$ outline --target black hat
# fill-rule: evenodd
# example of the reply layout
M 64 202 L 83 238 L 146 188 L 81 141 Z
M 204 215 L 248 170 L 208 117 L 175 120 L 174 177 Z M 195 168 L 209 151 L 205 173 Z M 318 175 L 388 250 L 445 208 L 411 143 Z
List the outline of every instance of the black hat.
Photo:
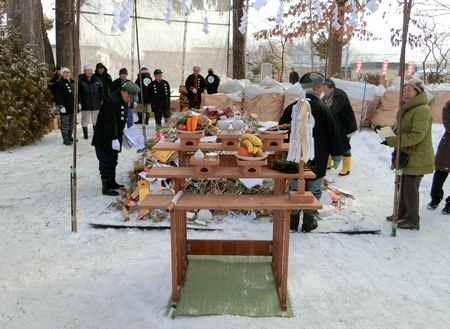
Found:
M 128 75 L 128 72 L 126 68 L 121 68 L 119 71 L 119 75 L 124 74 Z
M 57 65 L 56 68 L 56 70 L 60 70 L 64 67 L 61 65 Z
M 163 73 L 160 69 L 156 69 L 154 72 L 154 76 L 155 75 Z
M 106 69 L 106 67 L 101 63 L 97 63 L 96 66 L 97 71 L 99 68 L 103 68 Z

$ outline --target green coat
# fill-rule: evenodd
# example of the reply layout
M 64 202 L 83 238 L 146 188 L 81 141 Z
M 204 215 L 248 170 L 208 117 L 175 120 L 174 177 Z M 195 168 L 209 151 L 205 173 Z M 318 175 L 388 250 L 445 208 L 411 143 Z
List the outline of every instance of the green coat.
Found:
M 431 173 L 435 171 L 434 158 L 434 152 L 432 142 L 432 124 L 433 118 L 428 103 L 428 97 L 426 93 L 421 93 L 404 104 L 403 109 L 404 113 L 402 118 L 401 129 L 401 151 L 409 154 L 410 158 L 406 167 L 402 168 L 404 175 L 421 175 Z M 387 144 L 391 147 L 397 147 L 398 136 L 387 137 Z

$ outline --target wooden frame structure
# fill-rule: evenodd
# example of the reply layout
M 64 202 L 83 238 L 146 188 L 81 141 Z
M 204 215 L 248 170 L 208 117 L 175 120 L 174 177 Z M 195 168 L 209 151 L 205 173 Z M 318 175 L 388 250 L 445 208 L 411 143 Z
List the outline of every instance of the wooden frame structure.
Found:
M 179 144 L 163 142 L 155 145 L 152 151 L 178 151 L 180 167 L 172 168 L 154 167 L 147 173 L 147 177 L 158 178 L 175 178 L 175 191 L 182 191 L 186 178 L 265 178 L 274 180 L 274 195 L 204 195 L 194 195 L 184 194 L 177 202 L 170 214 L 171 232 L 172 288 L 172 306 L 176 308 L 181 293 L 190 255 L 228 255 L 251 256 L 271 256 L 274 275 L 280 303 L 283 309 L 287 309 L 287 289 L 290 219 L 291 209 L 318 209 L 322 207 L 310 192 L 298 191 L 299 198 L 289 198 L 286 192 L 286 181 L 290 178 L 297 178 L 301 180 L 305 178 L 315 179 L 314 173 L 301 167 L 299 174 L 282 173 L 263 166 L 258 174 L 243 174 L 242 169 L 236 165 L 235 155 L 220 155 L 221 165 L 205 174 L 197 172 L 194 166 L 185 167 L 187 150 Z M 234 209 L 248 210 L 253 209 L 266 209 L 273 211 L 273 240 L 227 240 L 187 239 L 186 211 L 200 208 L 213 210 Z M 141 209 L 165 209 L 174 197 L 169 195 L 158 195 L 150 194 L 141 203 Z M 221 143 L 200 143 L 199 148 L 205 152 L 223 150 Z M 276 156 L 280 156 L 282 149 L 288 148 L 285 143 Z

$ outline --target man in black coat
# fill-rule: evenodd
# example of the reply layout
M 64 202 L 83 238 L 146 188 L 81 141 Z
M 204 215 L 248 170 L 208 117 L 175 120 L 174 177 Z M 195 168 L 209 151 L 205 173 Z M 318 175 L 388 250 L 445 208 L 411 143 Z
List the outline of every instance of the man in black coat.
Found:
M 98 77 L 102 83 L 104 90 L 104 97 L 106 98 L 111 92 L 112 82 L 112 78 L 110 74 L 108 73 L 108 69 L 101 63 L 97 63 L 96 65 L 96 69 L 94 75 Z
M 324 95 L 323 100 L 337 116 L 342 124 L 349 140 L 350 141 L 351 136 L 357 132 L 357 124 L 355 115 L 349 99 L 346 93 L 342 89 L 336 88 L 334 81 L 328 78 L 324 80 L 323 91 Z M 351 164 L 351 151 L 350 149 L 343 153 L 343 165 L 342 169 L 338 174 L 342 176 L 350 174 Z
M 121 68 L 119 71 L 119 78 L 115 79 L 112 84 L 111 87 L 111 92 L 113 92 L 117 90 L 120 90 L 122 86 L 125 82 L 130 81 L 132 81 L 127 78 L 128 74 L 128 72 L 126 68 Z
M 60 127 L 64 145 L 72 145 L 73 141 L 72 133 L 73 131 L 73 115 L 76 113 L 74 109 L 74 81 L 70 78 L 71 73 L 68 68 L 63 67 L 60 70 L 62 78 L 56 81 L 55 90 L 56 98 L 55 102 L 58 108 L 59 108 L 60 116 L 61 127 Z
M 299 76 L 297 72 L 295 71 L 294 67 L 291 67 L 291 71 L 289 75 L 289 82 L 292 84 L 294 84 L 298 82 L 299 80 Z
M 185 86 L 188 92 L 189 108 L 199 109 L 201 104 L 201 95 L 204 91 L 206 86 L 206 82 L 204 78 L 200 73 L 201 69 L 197 66 L 194 66 L 192 74 L 188 76 L 185 82 Z
M 164 117 L 166 124 L 170 118 L 170 95 L 171 91 L 169 83 L 161 78 L 163 73 L 160 69 L 155 69 L 154 74 L 155 80 L 151 82 L 149 86 L 150 92 L 150 100 L 152 111 L 154 112 L 155 122 L 157 127 L 161 126 L 162 117 Z
M 153 82 L 147 67 L 143 66 L 138 74 L 137 78 L 135 82 L 141 89 L 142 93 L 139 93 L 139 100 L 138 104 L 134 109 L 134 110 L 138 117 L 138 121 L 134 122 L 136 124 L 142 124 L 144 121 L 147 126 L 149 122 L 150 112 L 149 113 L 150 104 L 150 83 Z M 145 120 L 143 117 L 143 111 L 145 114 Z M 142 102 L 141 95 L 143 94 L 143 100 Z
M 326 173 L 327 160 L 329 154 L 336 156 L 342 155 L 350 146 L 344 130 L 339 120 L 329 107 L 325 105 L 319 97 L 322 93 L 324 80 L 323 76 L 319 73 L 312 72 L 304 74 L 299 81 L 302 87 L 306 92 L 306 97 L 309 101 L 311 112 L 315 122 L 313 129 L 314 145 L 314 159 L 310 160 L 307 164 L 315 174 L 316 178 L 312 180 L 306 180 L 306 190 L 311 192 L 318 200 L 321 198 L 322 192 L 321 188 L 323 179 Z M 317 228 L 317 222 L 314 217 L 317 213 L 317 209 L 313 211 L 303 211 L 303 219 L 302 232 L 309 232 Z M 280 128 L 290 128 L 292 109 L 297 101 L 288 106 L 283 113 L 279 123 Z M 299 223 L 299 212 L 293 211 L 291 215 L 291 231 L 297 231 Z M 291 190 L 297 190 L 297 180 L 289 180 Z M 290 135 L 290 139 L 299 137 Z
M 101 107 L 98 115 L 96 127 L 92 141 L 92 145 L 95 146 L 96 155 L 99 162 L 99 167 L 102 183 L 102 194 L 113 196 L 120 194 L 114 190 L 124 186 L 116 183 L 116 169 L 118 162 L 118 154 L 121 150 L 123 131 L 127 122 L 128 102 L 137 102 L 140 89 L 137 84 L 130 81 L 123 84 L 121 89 L 116 91 L 109 95 Z
M 206 89 L 208 94 L 216 94 L 220 83 L 220 79 L 214 72 L 212 68 L 209 68 L 208 70 L 208 74 L 205 79 L 206 83 Z
M 100 79 L 93 74 L 93 67 L 89 64 L 87 64 L 83 67 L 84 73 L 79 76 L 78 84 L 79 88 L 78 91 L 79 95 L 78 100 L 82 115 L 81 122 L 82 130 L 83 128 L 84 139 L 88 139 L 88 129 L 89 121 L 91 121 L 94 129 L 96 124 L 98 113 L 101 105 L 104 99 L 104 89 Z

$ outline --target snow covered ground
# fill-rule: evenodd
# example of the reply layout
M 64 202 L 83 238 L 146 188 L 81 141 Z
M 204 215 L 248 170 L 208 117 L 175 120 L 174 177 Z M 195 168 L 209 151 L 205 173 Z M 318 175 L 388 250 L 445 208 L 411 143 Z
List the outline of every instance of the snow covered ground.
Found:
M 425 176 L 421 185 L 421 231 L 398 230 L 397 237 L 391 237 L 391 225 L 384 218 L 392 212 L 394 175 L 389 166 L 391 150 L 380 144 L 378 136 L 370 130 L 364 130 L 352 138 L 353 161 L 351 175 L 339 177 L 338 170 L 331 170 L 330 175 L 338 186 L 353 193 L 355 199 L 346 198 L 341 212 L 319 222 L 319 230 L 328 231 L 356 228 L 381 230 L 381 234 L 351 236 L 338 234 L 294 233 L 290 234 L 290 254 L 288 291 L 294 314 L 293 318 L 255 318 L 231 316 L 184 317 L 168 318 L 165 313 L 171 290 L 170 255 L 170 230 L 155 231 L 95 229 L 87 224 L 110 204 L 115 198 L 102 195 L 97 161 L 90 140 L 79 139 L 77 160 L 78 233 L 71 233 L 70 208 L 70 167 L 72 163 L 72 148 L 63 145 L 59 131 L 50 132 L 39 144 L 0 152 L 0 221 L 1 225 L 0 262 L 0 328 L 9 328 L 259 328 L 448 328 L 450 321 L 450 277 L 448 244 L 450 233 L 450 216 L 441 215 L 440 209 L 434 211 L 426 210 L 432 175 Z M 189 231 L 188 236 L 194 238 L 252 238 L 263 239 L 271 237 L 271 225 L 267 219 L 252 220 L 230 218 L 222 223 L 224 230 L 212 232 Z M 118 181 L 125 183 L 137 153 L 124 150 L 119 158 Z M 433 139 L 436 146 L 443 133 L 443 125 L 433 125 Z M 446 196 L 450 193 L 450 180 L 447 184 Z

